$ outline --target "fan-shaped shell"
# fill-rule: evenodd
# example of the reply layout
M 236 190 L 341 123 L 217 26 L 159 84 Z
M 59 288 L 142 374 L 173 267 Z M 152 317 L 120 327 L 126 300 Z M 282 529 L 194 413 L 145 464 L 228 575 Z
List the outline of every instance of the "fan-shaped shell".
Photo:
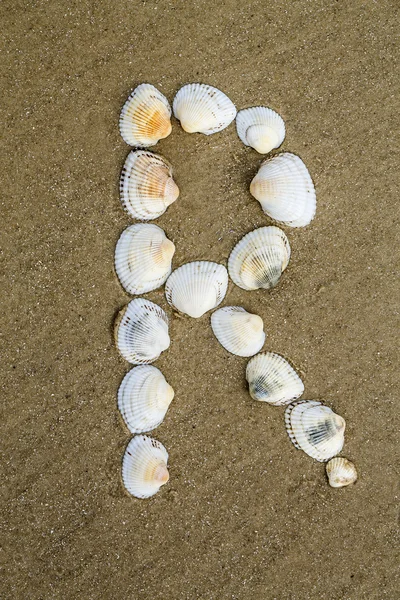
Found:
M 212 314 L 211 319 L 211 324 L 214 334 L 220 343 L 225 349 L 233 354 L 244 357 L 252 356 L 258 352 L 263 346 L 265 339 L 265 334 L 263 330 L 263 321 L 258 315 L 247 312 L 244 308 L 235 306 L 230 306 L 219 309 Z
M 166 313 L 157 305 L 143 298 L 138 298 L 133 300 L 122 310 L 117 319 L 115 330 L 116 344 L 119 351 L 124 358 L 131 364 L 144 364 L 153 362 L 158 358 L 162 351 L 166 350 L 170 344 L 170 339 L 168 333 L 168 319 Z
M 236 124 L 238 136 L 246 146 L 250 146 L 261 154 L 266 154 L 275 148 L 278 148 L 282 143 L 285 137 L 285 125 L 283 120 L 280 115 L 271 109 L 264 106 L 257 106 L 238 111 L 236 118 Z
M 132 146 L 147 147 L 156 144 L 159 140 L 168 136 L 171 132 L 171 109 L 167 99 L 157 88 L 150 84 L 143 83 L 134 89 L 125 103 L 121 112 L 119 124 L 121 136 L 127 144 Z
M 132 438 L 127 447 L 123 458 L 122 467 L 122 478 L 125 487 L 130 494 L 138 498 L 147 498 L 152 496 L 158 492 L 159 488 L 167 482 L 169 478 L 169 474 L 167 466 L 168 458 L 168 454 L 164 446 L 158 441 L 147 436 L 139 435 Z
M 277 227 L 271 226 L 256 229 L 245 235 L 236 245 L 230 255 L 228 263 L 229 275 L 236 285 L 246 290 L 252 290 L 261 288 L 269 289 L 275 286 L 278 282 L 289 261 L 290 255 L 290 245 L 285 233 Z
M 295 400 L 301 396 L 304 391 L 304 386 L 302 381 L 296 372 L 286 360 L 280 355 L 270 352 L 266 352 L 255 355 L 248 363 L 246 370 L 246 378 L 249 384 L 249 393 L 254 400 L 263 401 L 276 406 L 287 404 Z
M 328 407 L 323 405 L 317 401 L 300 400 L 289 405 L 285 412 L 285 421 L 288 434 L 294 445 L 316 460 L 323 462 L 328 460 L 337 454 L 342 450 L 344 439 L 345 422 L 343 418 L 336 414 Z
M 236 115 L 236 108 L 229 98 L 222 92 L 216 88 L 208 85 L 197 83 L 192 83 L 184 86 L 179 90 L 174 99 L 173 104 L 173 111 L 175 116 L 180 122 L 182 127 L 186 132 L 191 133 L 199 132 L 208 135 L 218 132 L 224 129 L 232 122 Z
M 264 212 L 273 219 L 292 227 L 300 227 L 308 225 L 315 216 L 316 208 L 316 197 L 314 185 L 306 166 L 298 156 L 290 153 L 283 153 L 263 162 L 257 174 L 252 181 L 250 187 L 250 192 L 260 203 Z
M 326 464 L 326 471 L 330 486 L 336 488 L 344 487 L 353 483 L 357 480 L 357 472 L 354 464 L 347 459 L 340 457 L 335 457 Z
M 220 304 L 226 293 L 228 282 L 228 275 L 225 266 L 213 262 L 203 261 L 195 261 L 183 265 L 174 271 L 169 277 L 165 286 L 165 292 L 168 303 L 177 310 L 194 318 L 199 318 L 206 312 L 214 308 Z

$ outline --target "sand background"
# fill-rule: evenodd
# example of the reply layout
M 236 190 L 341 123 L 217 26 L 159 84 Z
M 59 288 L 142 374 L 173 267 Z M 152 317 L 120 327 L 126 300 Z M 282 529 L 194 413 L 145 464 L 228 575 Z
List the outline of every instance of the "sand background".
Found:
M 399 385 L 396 355 L 398 243 L 396 239 L 398 91 L 397 37 L 399 2 L 263 1 L 238 2 L 30 1 L 2 2 L 3 139 L 0 149 L 3 169 L 1 233 L 2 345 L 1 373 L 3 464 L 1 599 L 264 600 L 378 600 L 399 598 L 396 547 L 396 413 Z M 170 315 L 171 348 L 156 363 L 177 392 L 164 423 L 153 433 L 170 451 L 170 483 L 148 502 L 126 496 L 120 478 L 120 461 L 129 437 L 116 410 L 116 391 L 129 366 L 118 356 L 111 335 L 115 313 L 129 301 L 113 274 L 113 253 L 117 238 L 130 221 L 119 203 L 118 180 L 128 150 L 117 127 L 120 110 L 131 89 L 144 80 L 157 86 L 171 101 L 182 83 L 201 81 L 222 88 L 239 108 L 265 102 L 284 117 L 288 133 L 282 149 L 301 155 L 317 184 L 318 214 L 310 227 L 288 232 L 293 257 L 277 289 L 248 293 L 230 284 L 225 305 L 238 304 L 263 316 L 267 333 L 266 349 L 281 353 L 292 361 L 304 378 L 306 399 L 323 399 L 348 421 L 344 455 L 356 462 L 360 477 L 355 487 L 335 491 L 326 484 L 324 467 L 290 445 L 283 423 L 283 410 L 250 400 L 244 377 L 246 360 L 228 354 L 212 336 L 208 314 L 198 320 L 173 316 L 160 289 L 147 295 Z M 271 223 L 247 190 L 262 158 L 238 140 L 234 125 L 214 136 L 186 135 L 174 119 L 172 135 L 153 148 L 172 162 L 181 192 L 179 200 L 157 222 L 177 246 L 174 267 L 195 258 L 225 262 L 233 245 L 250 229 Z

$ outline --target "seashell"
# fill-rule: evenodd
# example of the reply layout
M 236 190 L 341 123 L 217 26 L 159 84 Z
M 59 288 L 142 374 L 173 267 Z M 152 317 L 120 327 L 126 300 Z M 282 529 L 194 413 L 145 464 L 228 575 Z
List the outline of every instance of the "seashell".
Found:
M 276 406 L 288 404 L 301 396 L 304 391 L 304 386 L 302 381 L 296 372 L 286 360 L 280 355 L 270 352 L 266 352 L 255 355 L 248 363 L 246 370 L 246 378 L 249 384 L 249 393 L 254 400 L 263 401 Z
M 259 201 L 264 212 L 273 219 L 292 227 L 302 227 L 308 225 L 315 216 L 316 208 L 316 197 L 314 185 L 310 175 L 303 161 L 296 155 L 289 153 L 283 153 L 263 162 L 257 174 L 252 181 L 250 187 L 251 194 Z
M 136 150 L 129 153 L 121 173 L 120 184 L 120 198 L 124 208 L 134 219 L 147 220 L 155 219 L 162 215 L 166 210 L 179 196 L 179 190 L 172 177 L 172 166 L 161 156 L 146 150 Z
M 168 454 L 164 446 L 156 440 L 144 435 L 139 435 L 132 438 L 127 447 L 122 462 L 122 477 L 125 488 L 132 495 L 138 498 L 147 498 L 152 496 L 158 492 L 159 488 L 169 480 L 169 474 L 167 466 L 168 458 Z
M 183 265 L 174 271 L 169 277 L 165 286 L 165 294 L 168 302 L 173 308 L 194 318 L 199 318 L 206 312 L 214 308 L 220 304 L 226 294 L 228 282 L 228 274 L 226 268 L 222 265 L 213 262 L 203 261 L 195 261 Z
M 171 132 L 171 109 L 168 101 L 164 95 L 152 85 L 144 83 L 136 87 L 127 100 L 124 105 L 121 112 L 119 123 L 120 132 L 122 137 L 127 144 L 133 146 L 146 147 L 154 145 L 161 139 L 166 138 Z
M 258 315 L 247 312 L 244 308 L 235 306 L 224 307 L 214 312 L 211 317 L 211 326 L 215 336 L 222 346 L 231 353 L 243 357 L 254 356 L 262 347 L 265 340 L 265 334 L 263 330 L 263 321 Z
M 115 253 L 115 270 L 122 286 L 129 294 L 142 294 L 158 288 L 164 283 L 171 272 L 171 263 L 175 250 L 175 246 L 166 236 L 164 231 L 159 227 L 153 224 L 145 224 L 141 223 L 129 226 L 122 233 L 117 243 Z
M 321 462 L 327 461 L 341 451 L 343 446 L 344 440 L 345 422 L 343 418 L 336 414 L 328 407 L 323 405 L 317 401 L 300 400 L 289 405 L 285 412 L 285 422 L 289 437 L 295 446 L 300 449 L 313 458 Z
M 236 245 L 229 256 L 228 265 L 229 274 L 234 283 L 245 290 L 252 290 L 261 288 L 268 289 L 273 288 L 278 282 L 289 261 L 291 251 L 288 239 L 283 231 L 277 227 L 271 226 L 256 229 L 245 235 Z
M 330 486 L 336 488 L 344 487 L 353 483 L 357 480 L 357 472 L 354 464 L 347 459 L 340 457 L 335 457 L 326 464 L 326 471 Z
M 239 111 L 236 117 L 236 124 L 238 136 L 245 145 L 253 148 L 261 154 L 266 154 L 281 145 L 285 137 L 285 125 L 283 120 L 280 115 L 271 109 L 264 106 L 258 106 L 245 109 Z
M 131 301 L 120 313 L 117 319 L 115 327 L 115 335 L 117 348 L 123 357 L 131 364 L 144 364 L 153 362 L 160 356 L 161 352 L 167 349 L 170 344 L 170 339 L 168 333 L 168 318 L 165 312 L 157 305 L 143 298 L 138 298 Z
M 174 389 L 168 384 L 160 370 L 155 367 L 148 365 L 142 365 L 133 368 L 127 373 L 122 381 L 118 391 L 118 407 L 125 422 L 131 433 L 141 433 L 151 431 L 160 425 L 164 419 L 169 406 L 173 399 L 174 395 Z
M 218 132 L 224 129 L 232 122 L 236 115 L 236 108 L 229 98 L 222 92 L 216 88 L 208 85 L 197 83 L 192 83 L 184 86 L 179 90 L 174 99 L 173 104 L 173 111 L 175 116 L 180 122 L 182 127 L 186 132 L 191 133 L 199 132 L 208 135 Z

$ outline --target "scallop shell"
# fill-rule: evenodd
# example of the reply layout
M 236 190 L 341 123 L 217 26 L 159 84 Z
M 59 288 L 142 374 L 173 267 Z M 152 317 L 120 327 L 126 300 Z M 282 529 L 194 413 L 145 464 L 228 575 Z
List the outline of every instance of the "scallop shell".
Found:
M 239 111 L 236 117 L 236 124 L 238 136 L 245 145 L 253 148 L 261 154 L 266 154 L 281 145 L 285 137 L 285 125 L 283 120 L 280 115 L 271 109 L 264 106 L 258 106 L 245 109 Z
M 161 139 L 166 138 L 171 132 L 171 109 L 168 101 L 164 95 L 152 85 L 144 83 L 135 88 L 124 105 L 122 109 L 119 122 L 120 132 L 122 137 L 127 144 L 133 146 L 146 147 L 154 145 Z
M 136 366 L 126 374 L 118 390 L 118 407 L 125 422 L 131 433 L 141 433 L 151 431 L 160 425 L 164 419 L 169 406 L 173 399 L 174 395 L 174 389 L 168 384 L 160 370 L 155 367 L 148 365 Z
M 290 245 L 285 233 L 277 227 L 271 226 L 256 229 L 245 235 L 236 245 L 230 255 L 228 263 L 229 275 L 236 285 L 246 290 L 252 290 L 261 288 L 270 289 L 276 285 L 288 264 L 290 256 Z
M 245 357 L 252 356 L 258 352 L 263 346 L 265 339 L 265 334 L 263 330 L 263 320 L 257 315 L 247 312 L 244 308 L 235 306 L 224 307 L 214 312 L 211 317 L 211 326 L 215 336 L 220 343 L 226 350 L 235 355 Z
M 254 400 L 263 401 L 276 406 L 288 404 L 301 396 L 304 391 L 304 386 L 302 381 L 296 372 L 286 360 L 280 355 L 270 352 L 266 352 L 255 355 L 248 363 L 246 370 L 246 378 L 249 384 L 249 393 Z
M 171 263 L 175 250 L 175 246 L 166 236 L 161 228 L 153 224 L 145 224 L 141 223 L 132 225 L 124 230 L 117 243 L 115 253 L 115 269 L 121 284 L 129 294 L 142 294 L 158 288 L 164 283 L 171 272 Z
M 173 111 L 175 116 L 180 122 L 182 127 L 186 132 L 191 133 L 199 132 L 208 135 L 218 132 L 224 129 L 232 122 L 236 115 L 236 108 L 229 98 L 222 92 L 216 88 L 208 85 L 197 83 L 192 83 L 184 86 L 179 90 L 174 99 L 173 104 Z
M 317 401 L 300 400 L 289 405 L 285 412 L 285 421 L 288 434 L 294 445 L 316 460 L 323 462 L 328 460 L 339 453 L 342 449 L 344 441 L 345 422 L 343 418 L 336 414 L 328 407 L 323 405 Z
M 340 457 L 335 457 L 326 464 L 326 471 L 330 486 L 336 488 L 344 487 L 353 483 L 357 480 L 357 472 L 354 464 L 347 459 Z
M 316 208 L 316 197 L 314 185 L 310 175 L 303 161 L 296 155 L 289 153 L 283 153 L 263 162 L 257 174 L 252 181 L 250 187 L 250 192 L 260 203 L 264 212 L 273 219 L 292 227 L 302 227 L 308 225 L 315 216 Z
M 122 463 L 122 477 L 125 488 L 132 495 L 138 498 L 147 498 L 152 496 L 158 492 L 159 488 L 169 480 L 169 473 L 167 468 L 168 454 L 164 446 L 158 441 L 147 436 L 139 435 L 131 439 L 126 449 Z
M 120 198 L 124 208 L 133 218 L 141 220 L 150 220 L 155 219 L 162 215 L 167 209 L 179 196 L 179 190 L 172 177 L 172 166 L 161 156 L 146 150 L 136 150 L 129 153 L 121 173 L 120 184 Z
M 165 286 L 165 292 L 168 303 L 177 310 L 194 318 L 199 318 L 206 312 L 214 308 L 220 304 L 226 294 L 228 282 L 228 274 L 224 266 L 213 262 L 203 261 L 195 261 L 183 265 L 174 271 L 169 277 Z
M 160 356 L 161 352 L 167 349 L 170 344 L 170 339 L 168 333 L 168 318 L 165 312 L 157 305 L 143 298 L 138 298 L 131 301 L 121 312 L 117 319 L 115 330 L 115 335 L 117 347 L 122 356 L 131 364 L 144 364 L 153 362 Z

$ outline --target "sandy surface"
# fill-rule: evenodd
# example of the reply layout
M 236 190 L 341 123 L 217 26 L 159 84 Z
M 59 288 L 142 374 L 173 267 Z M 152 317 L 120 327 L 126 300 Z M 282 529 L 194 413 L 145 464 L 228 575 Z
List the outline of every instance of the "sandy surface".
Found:
M 264 600 L 394 600 L 399 597 L 396 549 L 396 413 L 399 385 L 396 357 L 398 242 L 396 235 L 398 94 L 395 47 L 400 13 L 398 1 L 297 1 L 155 2 L 23 1 L 2 2 L 4 135 L 0 151 L 3 165 L 1 243 L 3 305 L 1 374 L 3 466 L 1 599 Z M 284 354 L 296 365 L 305 380 L 305 398 L 324 400 L 348 421 L 344 455 L 356 463 L 361 478 L 352 489 L 332 490 L 325 481 L 324 467 L 293 447 L 284 431 L 283 410 L 252 401 L 247 394 L 244 375 L 246 360 L 228 354 L 213 337 L 207 315 L 197 321 L 173 316 L 160 290 L 147 295 L 170 314 L 171 347 L 156 364 L 177 392 L 164 423 L 154 433 L 170 453 L 170 483 L 148 502 L 126 496 L 120 478 L 121 458 L 129 438 L 116 409 L 116 390 L 129 365 L 117 355 L 112 336 L 113 317 L 129 300 L 113 274 L 113 251 L 119 234 L 131 222 L 119 203 L 118 179 L 128 148 L 120 138 L 117 125 L 120 109 L 131 89 L 143 81 L 155 84 L 170 100 L 183 83 L 200 80 L 223 89 L 239 108 L 265 102 L 284 117 L 288 133 L 282 148 L 302 156 L 318 187 L 318 215 L 310 227 L 288 232 L 293 257 L 277 289 L 248 293 L 230 284 L 225 304 L 238 304 L 263 316 L 268 334 L 265 348 Z M 247 190 L 262 158 L 239 142 L 233 125 L 214 136 L 186 135 L 174 120 L 172 135 L 154 148 L 173 163 L 182 196 L 157 222 L 177 246 L 174 267 L 195 258 L 225 262 L 233 245 L 251 228 L 271 223 Z

